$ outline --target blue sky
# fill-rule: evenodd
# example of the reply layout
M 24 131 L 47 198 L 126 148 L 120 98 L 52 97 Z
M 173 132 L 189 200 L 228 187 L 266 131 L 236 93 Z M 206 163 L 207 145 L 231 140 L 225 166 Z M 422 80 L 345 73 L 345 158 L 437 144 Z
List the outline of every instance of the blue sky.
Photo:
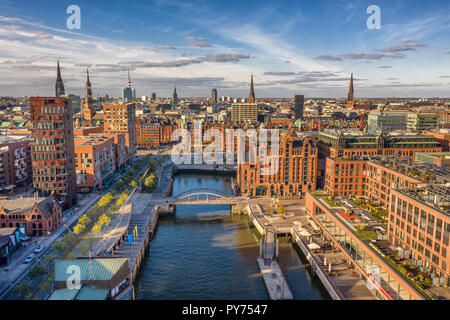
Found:
M 131 70 L 133 84 L 139 96 L 155 92 L 160 96 L 170 96 L 174 84 L 180 96 L 208 96 L 213 87 L 217 88 L 219 96 L 247 96 L 250 74 L 254 72 L 256 97 L 288 97 L 301 93 L 308 97 L 346 97 L 350 72 L 355 75 L 355 93 L 357 97 L 411 97 L 450 96 L 450 4 L 448 0 L 374 1 L 345 1 L 341 0 L 251 1 L 246 0 L 208 1 L 142 0 L 114 1 L 58 1 L 0 0 L 0 91 L 0 95 L 54 95 L 56 59 L 60 60 L 66 91 L 75 94 L 83 94 L 85 67 L 89 66 L 94 94 L 119 96 L 122 87 L 126 86 L 126 70 Z M 66 29 L 66 8 L 73 3 L 81 8 L 81 30 Z M 368 5 L 377 4 L 381 10 L 381 30 L 369 30 L 366 25 Z

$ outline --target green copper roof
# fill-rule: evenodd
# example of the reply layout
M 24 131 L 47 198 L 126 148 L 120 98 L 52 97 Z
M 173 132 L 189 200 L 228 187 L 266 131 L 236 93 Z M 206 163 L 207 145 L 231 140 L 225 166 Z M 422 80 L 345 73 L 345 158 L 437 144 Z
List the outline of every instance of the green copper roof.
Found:
M 94 258 L 90 259 L 55 260 L 55 281 L 67 281 L 68 277 L 74 272 L 70 270 L 75 266 L 79 266 L 81 273 L 81 277 L 80 281 L 91 280 L 111 280 L 113 277 L 127 261 L 127 258 Z M 91 266 L 89 265 L 91 260 Z

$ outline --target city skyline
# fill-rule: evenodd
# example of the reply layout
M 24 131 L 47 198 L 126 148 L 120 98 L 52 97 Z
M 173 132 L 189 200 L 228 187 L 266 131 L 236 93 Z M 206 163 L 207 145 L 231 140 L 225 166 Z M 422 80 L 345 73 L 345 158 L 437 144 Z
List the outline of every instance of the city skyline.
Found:
M 149 5 L 130 0 L 126 11 L 118 1 L 94 5 L 82 0 L 77 3 L 81 10 L 81 30 L 70 30 L 66 28 L 68 2 L 58 3 L 24 1 L 19 10 L 10 0 L 1 0 L 0 5 L 0 43 L 2 50 L 0 69 L 4 75 L 0 81 L 0 96 L 53 96 L 56 64 L 59 59 L 66 93 L 83 96 L 85 69 L 89 67 L 94 96 L 107 94 L 119 97 L 127 82 L 127 71 L 131 72 L 138 97 L 156 92 L 158 96 L 169 97 L 175 85 L 181 97 L 209 96 L 212 88 L 216 88 L 219 96 L 248 97 L 248 79 L 253 72 L 256 97 L 292 97 L 297 94 L 313 97 L 346 98 L 350 74 L 354 74 L 355 99 L 363 97 L 449 97 L 450 75 L 443 67 L 450 61 L 450 41 L 447 36 L 450 18 L 450 5 L 443 0 L 425 4 L 417 0 L 408 3 L 380 1 L 381 15 L 381 30 L 369 30 L 366 25 L 368 2 L 321 1 L 310 3 L 287 1 L 280 3 L 250 1 L 241 6 L 233 3 L 222 5 L 206 2 L 152 1 Z

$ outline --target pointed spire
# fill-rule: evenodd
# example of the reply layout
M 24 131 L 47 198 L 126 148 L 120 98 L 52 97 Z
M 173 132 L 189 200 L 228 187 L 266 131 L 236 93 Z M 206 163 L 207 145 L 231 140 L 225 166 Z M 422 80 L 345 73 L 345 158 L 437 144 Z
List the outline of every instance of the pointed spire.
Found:
M 130 71 L 128 68 L 128 88 L 131 88 L 131 80 L 130 75 Z
M 63 81 L 61 75 L 59 61 L 58 59 L 57 64 L 57 77 L 55 87 L 55 92 L 56 98 L 65 94 L 65 91 Z
M 252 72 L 251 78 L 250 89 L 248 102 L 251 103 L 255 103 L 255 96 L 254 89 L 253 78 L 253 74 Z
M 353 73 L 351 73 L 351 77 L 350 82 L 348 94 L 347 107 L 349 108 L 353 108 L 354 106 L 354 95 L 353 78 Z

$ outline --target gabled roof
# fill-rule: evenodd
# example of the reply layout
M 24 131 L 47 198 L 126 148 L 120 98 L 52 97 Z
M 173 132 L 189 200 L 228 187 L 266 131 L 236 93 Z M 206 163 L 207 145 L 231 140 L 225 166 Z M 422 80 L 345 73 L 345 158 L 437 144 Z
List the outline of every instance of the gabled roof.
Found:
M 0 200 L 0 208 L 4 208 L 7 213 L 20 214 L 27 214 L 31 212 L 36 204 L 44 217 L 49 218 L 52 214 L 53 205 L 55 202 L 57 206 L 61 206 L 57 200 L 54 195 L 50 195 L 49 197 L 45 198 L 40 198 L 36 199 L 32 197 L 11 199 L 9 200 Z

